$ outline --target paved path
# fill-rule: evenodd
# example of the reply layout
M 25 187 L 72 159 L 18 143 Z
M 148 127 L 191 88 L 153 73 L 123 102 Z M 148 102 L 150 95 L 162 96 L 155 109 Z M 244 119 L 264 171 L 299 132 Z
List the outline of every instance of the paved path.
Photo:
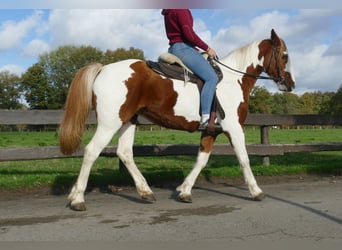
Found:
M 267 196 L 265 200 L 261 202 L 250 201 L 245 186 L 208 186 L 198 187 L 193 190 L 193 204 L 186 204 L 176 201 L 173 190 L 153 188 L 157 200 L 154 204 L 145 203 L 138 198 L 136 192 L 131 190 L 125 190 L 112 194 L 93 192 L 86 195 L 87 212 L 75 212 L 66 208 L 66 196 L 48 196 L 50 195 L 20 197 L 7 200 L 0 199 L 0 241 L 87 241 L 105 240 L 121 242 L 178 241 L 194 242 L 199 241 L 213 242 L 217 241 L 234 242 L 271 241 L 301 240 L 325 243 L 342 243 L 342 179 L 331 179 L 326 178 L 316 181 L 300 181 L 285 183 L 261 185 Z

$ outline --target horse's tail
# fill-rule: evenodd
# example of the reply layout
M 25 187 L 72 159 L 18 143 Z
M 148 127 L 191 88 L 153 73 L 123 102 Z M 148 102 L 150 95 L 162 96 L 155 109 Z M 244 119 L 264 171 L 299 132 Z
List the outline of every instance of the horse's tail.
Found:
M 76 74 L 70 86 L 67 97 L 65 107 L 65 112 L 59 128 L 59 137 L 60 149 L 62 153 L 66 155 L 70 155 L 76 151 L 79 147 L 81 143 L 82 138 L 86 120 L 92 108 L 93 94 L 92 90 L 95 79 L 102 69 L 103 65 L 99 63 L 92 63 L 80 69 Z

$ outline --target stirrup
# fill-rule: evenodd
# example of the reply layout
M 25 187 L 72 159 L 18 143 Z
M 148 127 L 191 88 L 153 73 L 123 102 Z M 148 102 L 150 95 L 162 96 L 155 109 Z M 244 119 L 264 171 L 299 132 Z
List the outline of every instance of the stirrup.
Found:
M 204 131 L 208 129 L 209 123 L 209 119 L 204 122 L 201 122 L 198 128 L 199 131 Z
M 216 123 L 216 122 L 212 124 L 210 124 L 210 119 L 209 119 L 204 122 L 200 123 L 199 127 L 198 128 L 199 131 L 206 131 L 210 133 L 212 133 L 222 131 L 222 126 L 221 128 L 220 124 Z

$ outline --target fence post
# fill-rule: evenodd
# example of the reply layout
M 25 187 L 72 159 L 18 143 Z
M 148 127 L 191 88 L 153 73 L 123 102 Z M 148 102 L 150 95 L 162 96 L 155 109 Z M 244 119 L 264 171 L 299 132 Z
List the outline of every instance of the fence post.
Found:
M 269 144 L 269 136 L 268 129 L 269 127 L 264 125 L 260 127 L 261 144 Z M 262 155 L 262 164 L 265 166 L 269 166 L 270 164 L 270 160 L 268 155 L 264 155 L 263 157 Z

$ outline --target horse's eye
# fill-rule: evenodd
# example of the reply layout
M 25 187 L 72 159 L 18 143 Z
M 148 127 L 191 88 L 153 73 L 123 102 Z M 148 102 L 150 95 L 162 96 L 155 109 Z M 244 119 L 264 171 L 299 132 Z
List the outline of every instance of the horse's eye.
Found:
M 283 60 L 287 62 L 288 58 L 288 54 L 283 54 L 282 57 Z

